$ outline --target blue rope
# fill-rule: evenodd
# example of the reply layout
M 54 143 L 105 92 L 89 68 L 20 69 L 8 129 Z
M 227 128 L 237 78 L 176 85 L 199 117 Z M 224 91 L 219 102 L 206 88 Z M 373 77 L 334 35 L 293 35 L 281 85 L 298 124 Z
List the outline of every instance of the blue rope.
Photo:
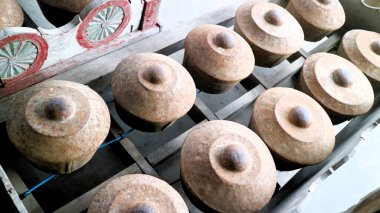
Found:
M 58 176 L 59 175 L 53 174 L 43 180 L 31 188 L 19 195 L 20 199 L 24 199 L 25 198 L 29 195 L 34 191 L 40 187 L 54 178 Z M 110 141 L 106 142 L 102 144 L 98 147 L 98 150 L 103 148 L 115 142 L 119 141 L 124 138 L 131 132 L 135 129 L 130 129 L 130 130 L 118 137 Z
M 124 138 L 131 132 L 135 129 L 131 129 L 122 135 L 112 140 L 102 144 L 97 148 L 100 149 L 101 149 L 115 142 L 119 141 Z
M 55 175 L 52 175 L 46 178 L 39 183 L 34 186 L 26 191 L 20 195 L 18 196 L 22 199 L 23 199 L 33 192 L 35 190 L 41 186 L 48 182 L 52 179 L 56 177 L 58 175 L 53 174 Z

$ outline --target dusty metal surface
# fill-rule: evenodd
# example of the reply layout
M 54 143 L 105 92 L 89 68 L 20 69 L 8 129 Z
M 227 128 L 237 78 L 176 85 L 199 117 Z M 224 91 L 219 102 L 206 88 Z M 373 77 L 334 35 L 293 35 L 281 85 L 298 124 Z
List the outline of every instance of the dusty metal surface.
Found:
M 343 36 L 342 41 L 338 50 L 338 54 L 343 57 L 354 63 L 368 78 L 372 84 L 375 91 L 379 89 L 380 85 L 380 34 L 378 33 L 362 30 L 350 30 Z
M 255 59 L 252 50 L 246 41 L 240 36 L 238 34 L 227 28 L 215 25 L 203 25 L 193 29 L 186 38 L 185 43 L 185 49 L 183 65 L 189 72 L 192 76 L 198 89 L 208 93 L 215 94 L 226 92 L 242 80 L 251 74 L 255 64 Z
M 284 170 L 292 170 L 306 166 L 317 164 L 325 160 L 331 153 L 335 144 L 334 129 L 329 117 L 322 107 L 314 100 L 305 94 L 293 89 L 285 88 L 272 88 L 260 95 L 253 106 L 252 119 L 251 118 L 250 128 L 254 129 L 267 145 L 276 161 L 276 168 L 281 171 Z
M 117 178 L 109 182 L 96 193 L 89 207 L 88 212 L 93 213 L 122 212 L 157 212 L 180 213 L 184 213 L 188 212 L 187 206 L 178 192 L 166 182 L 160 179 L 144 174 L 132 174 Z M 120 193 L 121 190 L 124 193 Z
M 99 95 L 89 88 L 83 85 L 66 81 L 47 81 L 34 89 L 29 91 L 25 96 L 19 99 L 15 105 L 17 108 L 16 116 L 7 121 L 7 128 L 8 136 L 15 147 L 37 166 L 47 171 L 64 174 L 73 172 L 89 161 L 94 154 L 97 148 L 103 141 L 109 132 L 110 122 L 109 112 L 106 105 Z
M 276 183 L 276 174 L 274 161 L 268 149 L 260 138 L 252 131 L 246 127 L 229 121 L 211 121 L 199 125 L 193 128 L 184 142 L 181 152 L 181 176 L 184 187 L 192 193 L 199 201 L 218 212 L 256 212 L 264 206 L 270 199 L 275 189 Z
M 185 115 L 191 108 L 195 101 L 196 95 L 196 88 L 193 80 L 187 70 L 174 60 L 166 56 L 154 53 L 142 53 L 132 55 L 121 62 L 116 68 L 112 78 L 112 88 L 116 103 L 119 108 L 116 108 L 121 116 L 122 119 L 132 127 L 145 131 L 160 131 L 172 122 Z
M 302 27 L 305 34 L 305 41 L 318 41 L 324 37 L 329 33 L 334 31 L 340 28 L 344 25 L 346 18 L 345 13 L 340 1 L 336 0 L 296 0 L 290 0 L 288 5 L 286 8 L 297 20 Z
M 361 71 L 351 62 L 339 56 L 328 53 L 318 53 L 309 57 L 305 62 L 300 75 L 300 89 L 318 101 L 326 110 L 330 115 L 334 124 L 337 124 L 346 120 L 353 116 L 361 115 L 369 111 L 373 105 L 374 97 L 374 93 L 371 85 L 369 81 Z
M 298 51 L 302 47 L 304 40 L 303 30 L 294 17 L 292 17 L 288 11 L 276 4 L 268 2 L 254 0 L 256 1 L 249 1 L 239 7 L 236 13 L 236 17 L 235 21 L 234 30 L 242 36 L 251 46 L 255 56 L 257 66 L 270 67 L 280 63 L 292 54 Z

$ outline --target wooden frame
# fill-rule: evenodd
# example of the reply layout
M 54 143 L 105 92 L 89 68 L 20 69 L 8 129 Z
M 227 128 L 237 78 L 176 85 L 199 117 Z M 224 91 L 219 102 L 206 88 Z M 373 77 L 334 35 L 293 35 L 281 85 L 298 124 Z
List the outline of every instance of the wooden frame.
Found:
M 108 104 L 112 118 L 112 125 L 111 132 L 114 137 L 118 137 L 120 132 L 128 131 L 125 124 L 119 119 L 114 109 L 113 95 L 110 91 L 110 81 L 111 73 L 118 62 L 128 54 L 141 51 L 156 52 L 168 55 L 175 53 L 183 48 L 183 40 L 187 34 L 193 27 L 204 23 L 219 24 L 228 27 L 232 26 L 234 13 L 238 5 L 236 3 L 185 24 L 180 28 L 156 35 L 144 41 L 144 44 L 136 43 L 132 45 L 133 49 L 123 48 L 103 57 L 103 60 L 113 59 L 113 63 L 106 64 L 101 60 L 95 60 L 81 66 L 76 67 L 63 74 L 56 76 L 55 79 L 72 80 L 87 84 L 99 93 Z M 218 119 L 230 119 L 236 113 L 240 112 L 251 104 L 266 89 L 276 86 L 295 87 L 295 76 L 300 70 L 305 59 L 315 52 L 330 51 L 338 46 L 343 31 L 334 34 L 310 51 L 301 50 L 284 63 L 272 68 L 264 68 L 256 67 L 251 76 L 240 83 L 248 91 L 222 108 L 214 112 L 198 97 L 194 106 L 188 115 L 196 124 Z M 331 169 L 357 145 L 359 136 L 380 117 L 380 109 L 375 109 L 370 112 L 351 121 L 337 136 L 337 145 L 332 154 L 326 161 L 318 165 L 303 168 L 285 185 L 278 190 L 268 205 L 261 212 L 270 212 L 275 210 L 292 211 L 298 207 L 300 194 L 304 195 L 315 180 L 327 174 Z M 146 173 L 163 179 L 177 189 L 184 198 L 191 212 L 199 212 L 186 196 L 182 189 L 178 170 L 173 176 L 159 176 L 159 168 L 175 159 L 178 160 L 178 153 L 185 138 L 191 129 L 189 129 L 144 157 L 132 141 L 126 138 L 119 141 L 125 151 L 136 162 L 111 178 L 111 179 L 121 175 L 136 173 Z M 85 210 L 98 189 L 109 180 L 105 180 L 104 182 L 58 209 L 56 212 L 80 212 Z M 0 108 L 8 106 L 18 94 L 0 100 Z M 94 74 L 89 75 L 88 67 L 98 67 Z M 376 106 L 380 105 L 380 96 L 376 96 Z M 8 118 L 3 116 L 0 120 L 4 121 Z M 33 206 L 39 206 L 37 202 L 33 202 Z M 177 61 L 182 61 L 180 57 Z
M 21 201 L 15 189 L 9 179 L 3 168 L 2 168 L 0 164 L 0 177 L 1 183 L 4 187 L 4 189 L 11 199 L 12 203 L 13 204 L 9 204 L 13 206 L 13 210 L 16 211 L 24 213 L 27 212 L 27 211 L 25 207 Z M 6 205 L 6 203 L 3 203 L 3 205 Z M 3 200 L 2 202 L 4 202 Z M 3 206 L 2 208 L 4 208 Z

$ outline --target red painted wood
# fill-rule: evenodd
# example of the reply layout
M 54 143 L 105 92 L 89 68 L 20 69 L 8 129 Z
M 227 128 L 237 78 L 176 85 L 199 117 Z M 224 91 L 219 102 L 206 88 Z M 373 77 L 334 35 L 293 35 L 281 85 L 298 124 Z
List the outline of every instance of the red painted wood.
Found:
M 147 32 L 137 31 L 132 33 L 127 36 L 118 38 L 110 42 L 106 45 L 101 46 L 92 48 L 85 52 L 79 54 L 64 61 L 57 62 L 57 63 L 32 74 L 27 75 L 17 79 L 17 81 L 13 81 L 6 84 L 5 87 L 0 87 L 0 98 L 4 97 L 42 81 L 71 69 L 81 64 L 82 64 L 111 52 L 124 46 L 128 43 L 131 44 L 142 39 L 145 35 L 156 31 L 158 32 L 158 27 Z
M 108 1 L 92 10 L 86 17 L 81 24 L 78 30 L 77 35 L 77 40 L 80 45 L 86 48 L 92 48 L 106 44 L 115 39 L 121 34 L 128 24 L 131 16 L 130 5 L 129 1 L 123 0 L 110 0 L 112 1 Z M 89 40 L 86 36 L 86 29 L 93 17 L 100 11 L 111 6 L 116 6 L 121 7 L 124 11 L 125 16 L 122 23 L 121 24 L 117 30 L 110 36 L 100 41 L 93 41 Z
M 144 30 L 148 29 L 155 26 L 157 24 L 158 20 L 158 14 L 161 0 L 144 0 L 145 2 L 144 9 L 144 13 L 141 26 L 141 29 Z
M 9 43 L 19 41 L 29 41 L 33 43 L 37 48 L 38 52 L 37 57 L 34 63 L 26 70 L 21 74 L 11 78 L 6 78 L 1 80 L 6 84 L 10 84 L 19 80 L 27 76 L 35 73 L 39 71 L 47 57 L 48 51 L 48 45 L 46 41 L 39 35 L 30 33 L 24 33 L 22 34 L 12 35 L 0 40 L 0 48 L 8 44 Z

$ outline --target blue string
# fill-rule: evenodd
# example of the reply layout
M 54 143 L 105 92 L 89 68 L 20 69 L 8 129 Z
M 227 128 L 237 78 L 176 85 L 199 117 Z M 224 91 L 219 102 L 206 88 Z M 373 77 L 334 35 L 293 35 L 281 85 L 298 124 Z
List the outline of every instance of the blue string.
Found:
M 19 196 L 22 200 L 23 199 L 33 192 L 35 190 L 44 184 L 48 182 L 52 179 L 56 177 L 58 175 L 53 174 L 55 175 L 52 175 L 43 180 L 39 183 L 34 186 L 23 193 Z
M 131 132 L 135 129 L 131 129 L 122 135 L 112 140 L 102 144 L 97 148 L 100 149 L 101 149 L 115 142 L 119 141 L 124 138 Z
M 29 195 L 34 191 L 40 187 L 41 186 L 48 182 L 54 178 L 58 176 L 59 175 L 53 174 L 43 180 L 31 188 L 19 195 L 20 198 L 23 199 Z M 106 142 L 102 144 L 98 147 L 98 150 L 103 148 L 115 142 L 119 141 L 124 138 L 131 132 L 135 129 L 130 129 L 130 130 L 118 137 L 110 141 Z

